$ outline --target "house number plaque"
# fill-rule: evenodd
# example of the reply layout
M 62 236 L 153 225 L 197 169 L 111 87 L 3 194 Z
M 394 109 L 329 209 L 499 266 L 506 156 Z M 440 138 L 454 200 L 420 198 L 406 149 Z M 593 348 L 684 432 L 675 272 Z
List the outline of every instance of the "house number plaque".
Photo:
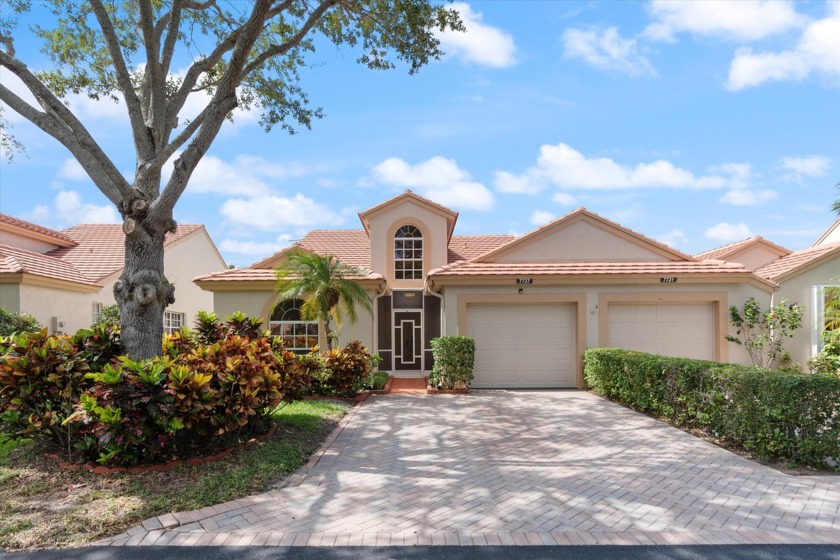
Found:
M 677 282 L 677 278 L 675 277 L 661 277 L 660 280 L 661 283 L 675 283 Z
M 533 283 L 533 279 L 531 278 L 517 278 L 516 281 L 517 284 L 531 284 Z

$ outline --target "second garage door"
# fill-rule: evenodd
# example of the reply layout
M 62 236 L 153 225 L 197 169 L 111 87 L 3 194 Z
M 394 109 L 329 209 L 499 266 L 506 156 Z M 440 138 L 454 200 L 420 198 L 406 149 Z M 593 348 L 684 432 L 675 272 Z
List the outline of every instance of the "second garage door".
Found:
M 472 386 L 478 388 L 513 388 L 576 387 L 575 362 L 575 304 L 497 305 L 476 304 L 467 306 L 467 335 L 475 339 L 476 347 L 476 361 Z
M 623 348 L 662 355 L 711 360 L 715 360 L 715 320 L 714 305 L 710 303 L 692 303 L 688 304 L 668 303 L 610 303 L 608 309 L 609 317 L 607 346 Z

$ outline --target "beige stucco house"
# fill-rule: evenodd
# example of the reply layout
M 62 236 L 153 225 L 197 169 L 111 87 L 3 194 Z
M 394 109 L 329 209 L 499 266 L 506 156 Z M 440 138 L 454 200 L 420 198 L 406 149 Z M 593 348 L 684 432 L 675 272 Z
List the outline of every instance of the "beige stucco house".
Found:
M 53 333 L 74 333 L 79 329 L 89 327 L 94 317 L 103 306 L 115 304 L 113 285 L 121 274 L 124 262 L 124 235 L 120 226 L 111 224 L 83 224 L 61 231 L 57 231 L 0 213 L 0 306 L 12 311 L 32 314 Z M 166 277 L 176 286 L 175 303 L 166 309 L 164 320 L 166 330 L 170 332 L 183 325 L 193 325 L 199 311 L 213 309 L 213 296 L 195 285 L 191 280 L 198 274 L 225 268 L 225 263 L 203 225 L 179 225 L 176 231 L 166 236 L 164 262 Z
M 785 348 L 790 351 L 793 361 L 805 365 L 808 359 L 819 352 L 821 345 L 820 337 L 825 321 L 826 287 L 840 286 L 840 220 L 838 220 L 809 248 L 794 252 L 775 245 L 760 237 L 754 237 L 701 254 L 696 258 L 717 258 L 742 264 L 758 276 L 772 281 L 776 286 L 767 305 L 775 305 L 783 300 L 790 304 L 797 304 L 804 307 L 803 324 L 791 341 L 785 343 Z
M 360 313 L 360 321 L 341 330 L 340 343 L 357 338 L 383 357 L 382 368 L 397 376 L 412 377 L 426 374 L 432 367 L 431 339 L 442 334 L 473 336 L 477 350 L 474 387 L 583 387 L 581 356 L 586 347 L 621 347 L 662 354 L 745 363 L 749 360 L 742 348 L 729 342 L 728 308 L 755 296 L 765 307 L 782 296 L 799 300 L 799 291 L 827 281 L 830 271 L 840 272 L 840 247 L 833 243 L 814 250 L 825 259 L 794 253 L 759 238 L 745 254 L 702 256 L 687 255 L 581 208 L 523 236 L 497 235 L 454 235 L 458 213 L 408 191 L 360 214 L 361 230 L 318 230 L 310 232 L 293 247 L 338 257 L 343 262 L 360 267 L 359 281 L 371 298 L 373 314 Z M 317 324 L 301 323 L 296 302 L 276 302 L 272 293 L 275 267 L 284 260 L 287 249 L 245 268 L 222 271 L 197 277 L 195 282 L 214 296 L 214 310 L 221 316 L 238 310 L 264 319 L 273 332 L 291 337 L 301 349 L 323 336 Z M 804 362 L 813 351 L 810 332 L 795 340 L 795 358 Z

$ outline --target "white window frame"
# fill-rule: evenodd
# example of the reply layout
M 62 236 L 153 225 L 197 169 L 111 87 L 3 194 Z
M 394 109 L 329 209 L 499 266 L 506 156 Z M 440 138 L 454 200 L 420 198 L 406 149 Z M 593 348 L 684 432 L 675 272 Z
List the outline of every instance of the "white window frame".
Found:
M 164 332 L 167 334 L 173 334 L 179 331 L 181 327 L 186 326 L 186 314 L 182 312 L 172 311 L 164 311 L 164 322 L 163 320 Z M 176 327 L 175 323 L 176 323 L 175 318 L 178 318 Z
M 829 284 L 825 285 L 816 285 L 812 286 L 812 296 L 811 309 L 815 310 L 812 314 L 813 320 L 811 327 L 811 357 L 815 356 L 821 352 L 824 344 L 821 336 L 825 326 L 825 292 L 827 288 L 840 288 L 840 285 L 834 284 Z
M 308 343 L 310 339 L 315 338 L 316 344 L 319 344 L 320 326 L 318 321 L 305 321 L 298 319 L 287 319 L 286 316 L 293 315 L 301 316 L 299 307 L 296 306 L 284 311 L 282 319 L 278 320 L 271 319 L 274 314 L 273 310 L 269 321 L 269 329 L 272 335 L 282 337 L 288 344 L 287 349 L 296 353 L 307 353 L 312 349 Z
M 98 316 L 102 311 L 105 305 L 101 302 L 92 302 L 92 324 L 96 324 Z
M 411 224 L 406 224 L 398 229 L 394 236 L 393 254 L 394 258 L 394 278 L 398 280 L 423 280 L 424 263 L 424 256 L 423 237 L 422 232 L 418 227 Z M 406 236 L 400 235 L 404 230 L 408 230 L 410 228 L 419 235 Z M 406 257 L 406 251 L 411 252 L 411 257 Z M 398 269 L 398 262 L 402 265 Z

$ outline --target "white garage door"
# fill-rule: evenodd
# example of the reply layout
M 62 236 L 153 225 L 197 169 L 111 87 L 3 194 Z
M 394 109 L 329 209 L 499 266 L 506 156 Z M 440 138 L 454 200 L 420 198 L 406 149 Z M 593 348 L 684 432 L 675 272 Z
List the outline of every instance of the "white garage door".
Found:
M 622 348 L 669 356 L 715 360 L 715 331 L 714 308 L 712 303 L 672 304 L 661 303 L 655 304 L 630 303 L 626 304 L 610 303 L 609 309 L 608 340 L 606 346 Z
M 476 347 L 476 360 L 471 387 L 482 388 L 576 387 L 574 343 L 575 339 L 575 306 L 568 304 L 540 304 L 536 305 L 468 305 L 467 310 L 467 335 L 475 339 Z

